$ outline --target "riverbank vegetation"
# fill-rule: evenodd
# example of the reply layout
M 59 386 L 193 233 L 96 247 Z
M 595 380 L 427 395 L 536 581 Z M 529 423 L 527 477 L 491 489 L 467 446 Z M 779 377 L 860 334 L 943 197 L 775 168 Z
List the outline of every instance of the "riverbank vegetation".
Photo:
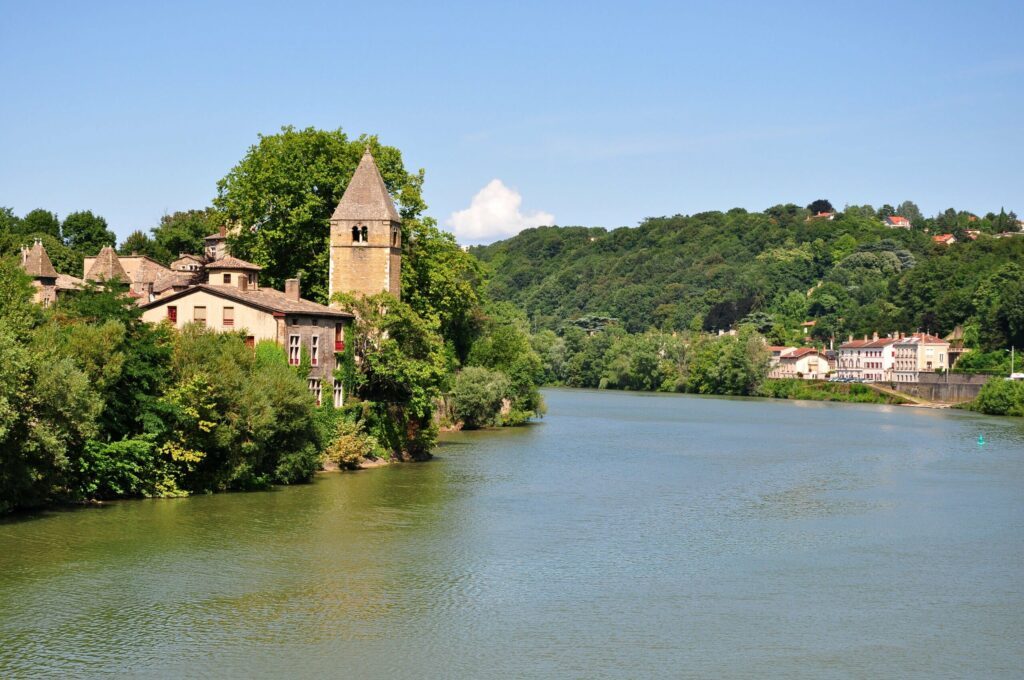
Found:
M 58 501 L 69 502 L 139 496 L 173 496 L 233 489 L 250 489 L 309 480 L 318 467 L 330 436 L 330 414 L 316 407 L 299 375 L 274 343 L 260 343 L 253 352 L 239 334 L 217 334 L 194 326 L 177 333 L 168 326 L 142 323 L 135 301 L 114 285 L 92 286 L 46 310 L 31 302 L 32 286 L 13 260 L 0 261 L 0 424 L 0 511 Z
M 909 403 L 905 399 L 889 394 L 879 392 L 863 384 L 837 383 L 822 381 L 811 381 L 792 379 L 768 379 L 760 387 L 758 395 L 772 398 L 874 404 L 900 404 Z
M 1012 416 L 1024 417 L 1024 381 L 995 378 L 991 380 L 982 387 L 978 396 L 975 400 L 964 406 L 965 408 L 989 415 Z

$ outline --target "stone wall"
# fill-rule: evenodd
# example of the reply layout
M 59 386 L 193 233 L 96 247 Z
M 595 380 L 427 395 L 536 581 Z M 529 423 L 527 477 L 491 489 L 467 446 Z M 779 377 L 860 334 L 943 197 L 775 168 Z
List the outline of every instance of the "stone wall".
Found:
M 977 397 L 983 385 L 994 377 L 987 375 L 950 373 L 946 374 L 930 373 L 920 373 L 918 383 L 884 383 L 892 388 L 918 398 L 940 403 L 956 404 L 973 400 Z

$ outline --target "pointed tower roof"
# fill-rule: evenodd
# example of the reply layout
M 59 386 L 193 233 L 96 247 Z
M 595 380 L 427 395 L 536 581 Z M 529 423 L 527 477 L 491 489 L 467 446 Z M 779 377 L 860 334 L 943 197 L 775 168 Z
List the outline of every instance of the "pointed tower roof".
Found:
M 22 266 L 27 273 L 34 278 L 55 278 L 59 275 L 54 268 L 42 243 L 41 239 L 36 238 L 31 248 L 22 248 Z
M 332 216 L 331 220 L 390 220 L 396 222 L 402 221 L 389 194 L 368 145 L 356 170 Z
M 86 279 L 95 281 L 108 280 L 118 280 L 126 283 L 130 282 L 129 278 L 122 265 L 116 253 L 112 247 L 108 246 L 103 248 L 97 256 L 94 264 L 85 275 Z

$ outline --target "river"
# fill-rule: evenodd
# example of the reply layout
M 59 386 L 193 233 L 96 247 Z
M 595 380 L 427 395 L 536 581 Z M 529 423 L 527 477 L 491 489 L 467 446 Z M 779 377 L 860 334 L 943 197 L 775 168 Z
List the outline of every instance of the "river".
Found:
M 349 678 L 636 677 L 1021 677 L 1024 654 L 1024 423 L 963 413 L 890 407 L 548 389 L 549 417 L 527 428 L 446 435 L 432 462 L 321 476 L 314 484 L 255 493 L 112 503 L 104 507 L 44 513 L 0 522 L 0 677 L 345 677 Z

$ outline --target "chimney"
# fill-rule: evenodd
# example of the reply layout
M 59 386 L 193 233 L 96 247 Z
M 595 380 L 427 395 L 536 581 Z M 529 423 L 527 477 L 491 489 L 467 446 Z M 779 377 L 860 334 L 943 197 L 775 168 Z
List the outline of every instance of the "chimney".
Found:
M 285 297 L 292 300 L 300 300 L 300 281 L 297 277 L 293 279 L 289 279 L 285 281 Z
M 851 334 L 849 334 L 848 342 L 853 342 L 853 340 L 854 336 Z
M 873 338 L 872 336 L 873 341 L 877 341 L 879 338 L 877 331 L 876 330 L 873 334 Z
M 248 290 L 248 276 L 245 274 L 240 274 L 237 279 L 238 283 L 238 288 L 244 291 Z

